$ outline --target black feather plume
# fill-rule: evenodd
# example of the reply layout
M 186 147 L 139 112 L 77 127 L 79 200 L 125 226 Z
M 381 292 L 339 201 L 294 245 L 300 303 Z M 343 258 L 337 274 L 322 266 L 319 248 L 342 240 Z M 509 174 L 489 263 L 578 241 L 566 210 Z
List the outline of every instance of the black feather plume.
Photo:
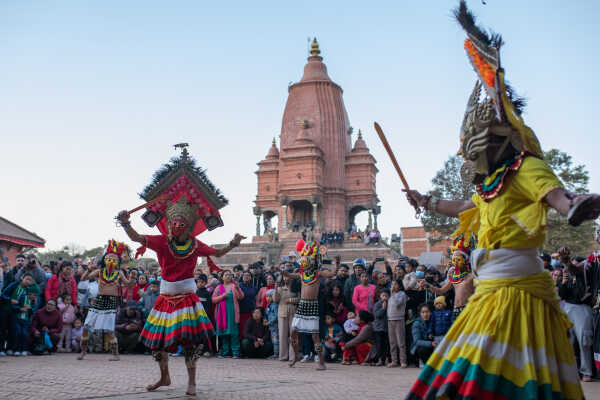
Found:
M 518 115 L 522 114 L 527 104 L 526 98 L 518 95 L 517 94 L 512 86 L 511 87 L 506 81 L 505 84 L 506 94 L 509 101 L 513 104 L 515 111 Z
M 145 187 L 139 195 L 141 198 L 145 198 L 154 188 L 156 188 L 165 177 L 182 166 L 182 163 L 184 163 L 195 172 L 203 183 L 212 191 L 213 191 L 224 204 L 228 204 L 228 200 L 214 184 L 210 181 L 205 172 L 205 171 L 196 165 L 196 160 L 190 157 L 185 162 L 179 157 L 172 157 L 168 163 L 162 165 L 153 175 L 151 183 Z
M 484 45 L 497 48 L 499 49 L 504 43 L 500 34 L 489 32 L 482 28 L 476 25 L 476 17 L 467 7 L 465 0 L 461 0 L 458 7 L 452 11 L 456 19 L 465 31 L 474 37 Z

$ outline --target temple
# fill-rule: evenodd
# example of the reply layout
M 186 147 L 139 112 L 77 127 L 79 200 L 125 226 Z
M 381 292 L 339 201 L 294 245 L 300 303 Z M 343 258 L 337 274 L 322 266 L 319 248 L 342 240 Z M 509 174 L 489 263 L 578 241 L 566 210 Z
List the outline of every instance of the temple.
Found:
M 358 212 L 366 210 L 376 218 L 380 211 L 376 190 L 376 163 L 359 131 L 358 137 L 352 147 L 352 131 L 342 97 L 343 89 L 329 78 L 316 38 L 311 45 L 310 55 L 301 80 L 289 86 L 289 94 L 283 117 L 279 150 L 274 140 L 264 160 L 258 162 L 258 191 L 255 202 L 254 212 L 257 218 L 257 236 L 260 236 L 260 217 L 264 226 L 271 226 L 270 221 L 274 216 L 278 215 L 278 232 L 283 235 L 287 229 L 310 227 L 318 232 L 347 231 Z
M 310 53 L 301 80 L 288 86 L 288 97 L 283 116 L 280 135 L 280 148 L 274 138 L 264 160 L 258 161 L 257 180 L 257 194 L 253 211 L 256 218 L 256 231 L 251 243 L 245 243 L 218 260 L 219 266 L 229 268 L 237 264 L 249 264 L 261 259 L 268 264 L 278 264 L 280 255 L 287 255 L 295 246 L 303 231 L 318 240 L 322 232 L 348 232 L 357 214 L 362 211 L 369 212 L 368 229 L 377 229 L 377 217 L 381 212 L 376 190 L 376 160 L 371 154 L 359 130 L 354 144 L 352 138 L 353 131 L 344 105 L 342 88 L 329 77 L 318 43 L 315 38 L 311 44 Z M 365 257 L 370 260 L 376 257 L 394 258 L 399 255 L 388 246 L 384 244 L 366 246 L 362 240 L 347 239 L 342 246 L 335 246 L 329 249 L 328 255 L 332 258 L 339 255 L 344 263 L 350 263 L 354 258 Z

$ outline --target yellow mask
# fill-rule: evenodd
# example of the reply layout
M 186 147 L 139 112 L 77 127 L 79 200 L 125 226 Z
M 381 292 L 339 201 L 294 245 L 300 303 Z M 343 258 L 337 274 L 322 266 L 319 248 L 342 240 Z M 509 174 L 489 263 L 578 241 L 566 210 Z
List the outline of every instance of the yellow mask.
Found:
M 466 263 L 466 261 L 465 257 L 461 253 L 455 252 L 452 257 L 452 263 L 457 270 L 463 270 L 464 267 Z
M 111 270 L 118 266 L 119 262 L 118 258 L 116 256 L 112 255 L 107 255 L 104 261 L 104 262 L 106 266 L 109 270 Z

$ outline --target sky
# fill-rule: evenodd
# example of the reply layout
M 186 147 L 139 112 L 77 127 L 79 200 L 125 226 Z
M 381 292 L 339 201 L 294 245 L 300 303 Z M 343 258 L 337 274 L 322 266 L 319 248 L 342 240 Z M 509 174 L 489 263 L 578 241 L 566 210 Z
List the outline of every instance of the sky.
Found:
M 411 187 L 426 192 L 435 173 L 458 147 L 458 131 L 468 97 L 476 79 L 463 50 L 464 34 L 449 12 L 459 1 L 330 1 L 324 2 L 240 1 L 218 2 L 180 1 L 41 1 L 1 0 L 0 9 L 0 215 L 45 238 L 48 250 L 75 243 L 89 249 L 102 245 L 110 238 L 128 241 L 113 219 L 120 209 L 130 209 L 142 203 L 137 194 L 150 182 L 153 172 L 175 155 L 173 143 L 190 142 L 189 151 L 231 202 L 221 213 L 226 226 L 199 236 L 206 243 L 226 243 L 236 231 L 251 236 L 256 228 L 252 209 L 257 190 L 256 163 L 265 157 L 273 138 L 280 134 L 288 84 L 300 80 L 307 55 L 307 38 L 317 36 L 330 77 L 343 88 L 345 105 L 355 133 L 359 128 L 378 165 L 377 188 L 382 208 L 379 225 L 384 237 L 419 223 L 401 192 L 402 185 L 372 127 L 375 120 L 382 125 Z M 482 24 L 502 34 L 506 43 L 501 56 L 507 79 L 530 101 L 524 117 L 537 134 L 544 149 L 560 148 L 591 173 L 590 191 L 600 192 L 599 111 L 600 80 L 597 75 L 600 43 L 597 27 L 600 1 L 586 0 L 571 2 L 552 0 L 487 0 L 487 5 L 473 0 L 467 2 Z M 131 220 L 140 233 L 153 233 L 136 214 Z

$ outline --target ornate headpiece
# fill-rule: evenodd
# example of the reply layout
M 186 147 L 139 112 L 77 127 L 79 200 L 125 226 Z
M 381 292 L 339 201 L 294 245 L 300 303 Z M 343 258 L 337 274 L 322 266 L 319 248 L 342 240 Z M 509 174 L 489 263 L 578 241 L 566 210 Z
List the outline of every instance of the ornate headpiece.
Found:
M 461 253 L 468 260 L 472 250 L 475 248 L 476 244 L 475 236 L 472 234 L 468 240 L 463 232 L 461 235 L 457 236 L 454 240 L 452 245 L 450 249 L 452 253 L 457 252 Z
M 300 258 L 305 257 L 310 260 L 316 265 L 320 265 L 325 257 L 327 252 L 327 246 L 321 246 L 319 242 L 315 241 L 316 240 L 306 242 L 303 240 L 299 240 L 296 245 L 296 249 L 298 252 Z
M 197 213 L 198 209 L 198 205 L 192 205 L 187 202 L 185 196 L 181 196 L 176 203 L 172 203 L 171 200 L 167 201 L 167 205 L 166 214 L 167 220 L 170 220 L 176 216 L 179 216 L 185 219 L 189 224 L 190 234 L 194 227 L 196 222 L 200 217 Z
M 165 164 L 154 174 L 152 183 L 146 186 L 140 195 L 144 200 L 149 201 L 162 197 L 163 199 L 149 206 L 142 218 L 151 226 L 157 225 L 162 234 L 168 235 L 168 227 L 166 221 L 176 214 L 185 218 L 191 226 L 189 233 L 193 237 L 207 229 L 212 230 L 223 225 L 220 215 L 219 210 L 229 202 L 206 176 L 205 171 L 197 166 L 195 160 L 189 156 L 187 149 L 187 143 L 182 143 L 174 146 L 182 149 L 181 157 L 175 157 Z
M 540 158 L 543 156 L 540 144 L 535 134 L 524 122 L 521 116 L 526 100 L 515 95 L 515 91 L 504 81 L 504 71 L 500 62 L 500 49 L 503 44 L 502 37 L 498 34 L 490 34 L 476 25 L 475 17 L 468 9 L 464 0 L 461 0 L 458 8 L 454 10 L 455 17 L 467 34 L 464 45 L 468 58 L 479 78 L 469 99 L 461 130 L 461 154 L 465 159 L 463 176 L 476 182 L 475 175 L 486 177 L 484 169 L 497 164 L 509 143 L 518 153 L 528 153 Z M 490 144 L 490 133 L 504 138 L 496 154 L 496 159 L 487 160 L 486 150 Z M 485 91 L 485 99 L 480 99 L 482 86 Z M 476 160 L 480 162 L 475 167 L 474 163 Z
M 115 241 L 114 239 L 110 239 L 104 253 L 105 255 L 110 254 L 114 254 L 118 256 L 119 260 L 122 260 L 123 254 L 127 252 L 127 247 L 124 243 Z

